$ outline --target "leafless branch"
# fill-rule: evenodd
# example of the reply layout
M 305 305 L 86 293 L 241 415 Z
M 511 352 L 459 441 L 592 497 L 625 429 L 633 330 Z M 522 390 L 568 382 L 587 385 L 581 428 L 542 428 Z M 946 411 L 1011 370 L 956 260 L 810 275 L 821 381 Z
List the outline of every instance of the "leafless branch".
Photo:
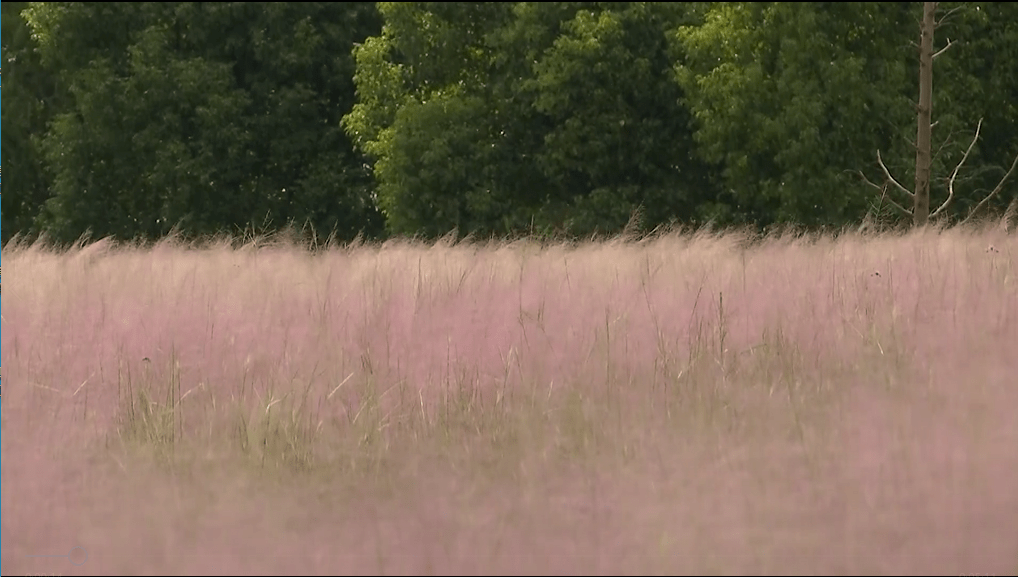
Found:
M 946 13 L 940 18 L 936 22 L 936 26 L 939 27 L 944 24 L 945 24 L 948 19 L 956 12 L 960 10 L 964 7 L 964 3 L 950 10 Z
M 914 197 L 914 193 L 903 186 L 892 176 L 882 160 L 879 150 L 878 149 L 877 156 L 878 162 L 887 180 L 895 185 L 897 189 L 905 193 L 910 198 Z
M 953 44 L 953 42 L 948 38 L 947 44 L 941 49 L 932 55 L 932 59 L 935 59 L 948 50 Z
M 885 200 L 892 206 L 899 210 L 901 212 L 906 215 L 911 215 L 911 211 L 907 209 L 887 196 L 887 183 L 881 186 L 876 184 L 871 181 L 859 170 L 859 174 L 866 184 L 876 189 L 881 191 L 880 203 L 882 204 Z
M 994 189 L 975 206 L 969 214 L 962 222 L 962 224 L 966 224 L 993 198 L 1000 193 L 1004 185 L 1013 173 L 1018 165 L 1018 156 L 1017 154 L 1011 166 L 1007 172 L 1002 178 Z
M 870 186 L 878 190 L 885 190 L 885 186 L 881 186 L 874 183 L 868 179 L 862 171 L 858 171 L 858 173 L 865 183 Z
M 954 196 L 954 185 L 957 175 L 978 139 L 983 119 L 981 118 L 977 124 L 977 128 L 974 136 L 970 144 L 963 155 L 961 159 L 954 169 L 948 181 L 948 196 L 944 203 L 931 214 L 930 219 L 935 218 L 941 214 L 949 205 L 952 201 Z
M 1014 227 L 1013 224 L 1018 216 L 1018 194 L 1016 194 L 1005 211 L 1002 220 L 1002 224 L 1005 232 L 1011 232 Z
M 938 158 L 943 151 L 946 147 L 953 143 L 954 131 L 941 143 L 936 152 L 931 156 L 931 163 L 935 163 Z
M 878 220 L 883 204 L 884 195 L 882 194 L 880 201 L 874 211 L 872 208 L 868 210 L 861 223 L 857 229 L 857 233 L 863 233 L 879 225 Z
M 885 200 L 892 206 L 900 212 L 905 215 L 910 216 L 912 215 L 912 211 L 906 208 L 892 199 L 886 195 L 886 187 L 882 194 L 882 201 Z
M 916 143 L 914 139 L 910 137 L 903 134 L 902 133 L 901 138 L 901 139 L 905 141 L 913 150 L 916 148 Z

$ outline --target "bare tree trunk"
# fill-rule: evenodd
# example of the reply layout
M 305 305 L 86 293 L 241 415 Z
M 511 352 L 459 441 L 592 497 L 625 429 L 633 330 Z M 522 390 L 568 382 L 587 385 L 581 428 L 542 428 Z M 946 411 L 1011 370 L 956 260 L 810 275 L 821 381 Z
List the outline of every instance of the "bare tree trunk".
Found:
M 923 226 L 927 224 L 930 207 L 932 103 L 933 77 L 932 71 L 934 30 L 936 25 L 935 16 L 938 2 L 924 2 L 923 15 L 921 26 L 920 51 L 920 66 L 918 118 L 916 145 L 916 165 L 913 213 L 913 226 Z
M 933 79 L 932 68 L 934 60 L 947 51 L 953 44 L 949 37 L 946 45 L 934 53 L 934 30 L 955 12 L 962 9 L 963 5 L 952 8 L 938 23 L 936 16 L 939 2 L 923 2 L 923 16 L 920 27 L 919 61 L 920 65 L 919 92 L 919 101 L 917 109 L 917 136 L 916 141 L 915 188 L 911 192 L 892 176 L 877 150 L 877 161 L 885 178 L 883 185 L 877 185 L 860 172 L 865 183 L 881 192 L 881 204 L 885 199 L 889 205 L 904 215 L 912 214 L 913 226 L 924 226 L 932 219 L 936 219 L 945 213 L 955 196 L 954 184 L 958 174 L 979 138 L 982 122 L 981 118 L 977 124 L 974 137 L 948 180 L 948 197 L 935 211 L 930 211 L 931 158 L 932 108 Z M 971 209 L 960 224 L 967 224 L 992 200 L 1001 193 L 1005 184 L 1018 169 L 1018 156 L 1016 156 L 1010 167 L 993 190 Z M 1006 231 L 1018 216 L 1018 196 L 1008 206 L 1003 219 L 1003 225 Z M 889 185 L 893 185 L 893 189 L 913 200 L 913 206 L 910 210 L 887 195 Z

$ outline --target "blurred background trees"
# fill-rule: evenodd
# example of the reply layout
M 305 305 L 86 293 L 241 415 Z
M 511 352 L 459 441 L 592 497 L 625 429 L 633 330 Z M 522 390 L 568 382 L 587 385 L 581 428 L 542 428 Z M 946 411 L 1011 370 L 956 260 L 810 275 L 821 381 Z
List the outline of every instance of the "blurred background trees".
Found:
M 901 183 L 914 180 L 920 3 L 612 2 L 400 3 L 9 3 L 3 3 L 3 46 L 8 92 L 2 109 L 3 151 L 10 186 L 3 202 L 4 241 L 17 234 L 71 242 L 83 235 L 154 239 L 175 229 L 185 237 L 296 225 L 323 237 L 441 236 L 452 230 L 481 237 L 548 232 L 578 236 L 620 232 L 637 213 L 643 230 L 667 223 L 769 226 L 790 222 L 813 228 L 850 226 L 878 210 L 879 194 L 859 176 L 882 182 L 876 151 Z M 1018 152 L 1018 10 L 1013 3 L 941 3 L 937 40 L 954 44 L 935 64 L 932 206 L 947 198 L 946 181 L 983 117 L 982 132 L 957 180 L 949 221 L 962 217 L 993 188 Z M 987 207 L 1000 213 L 1017 195 L 1013 182 Z

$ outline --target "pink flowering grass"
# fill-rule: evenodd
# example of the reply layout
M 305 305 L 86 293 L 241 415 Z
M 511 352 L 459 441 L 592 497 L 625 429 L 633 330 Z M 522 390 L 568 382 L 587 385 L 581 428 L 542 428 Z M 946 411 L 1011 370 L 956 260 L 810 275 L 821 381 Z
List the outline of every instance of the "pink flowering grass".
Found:
M 311 251 L 289 242 L 192 247 L 170 240 L 145 248 L 99 242 L 65 252 L 14 243 L 3 248 L 11 279 L 1 335 L 9 398 L 2 409 L 2 574 L 889 574 L 1018 574 L 1018 241 L 998 231 L 948 229 L 879 236 L 748 238 L 737 233 L 668 234 L 640 242 L 609 241 L 572 245 L 395 242 Z

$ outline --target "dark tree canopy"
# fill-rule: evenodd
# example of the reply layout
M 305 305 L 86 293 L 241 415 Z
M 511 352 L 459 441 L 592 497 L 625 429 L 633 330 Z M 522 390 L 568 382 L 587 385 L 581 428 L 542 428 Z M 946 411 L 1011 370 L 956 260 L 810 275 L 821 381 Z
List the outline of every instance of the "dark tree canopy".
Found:
M 11 184 L 4 205 L 4 235 L 46 233 L 61 243 L 82 235 L 156 239 L 175 229 L 185 236 L 308 224 L 321 236 L 443 235 L 453 230 L 480 237 L 552 232 L 573 236 L 620 232 L 638 211 L 645 230 L 661 224 L 798 224 L 813 228 L 847 226 L 888 206 L 865 180 L 882 182 L 876 151 L 900 183 L 914 181 L 920 3 L 754 2 L 196 3 L 4 2 L 3 57 L 9 74 L 2 146 Z M 938 207 L 947 196 L 947 180 L 983 118 L 982 130 L 959 176 L 947 221 L 962 219 L 993 189 L 1018 151 L 1018 30 L 1014 3 L 938 3 L 937 48 L 954 43 L 935 63 L 930 204 Z M 1018 197 L 1012 180 L 984 207 L 997 214 Z
M 392 233 L 442 234 L 453 228 L 481 235 L 506 234 L 534 225 L 579 234 L 620 229 L 641 205 L 646 225 L 697 217 L 699 207 L 712 199 L 711 167 L 696 157 L 682 91 L 673 78 L 668 32 L 691 18 L 681 4 L 661 3 L 485 3 L 464 10 L 445 3 L 382 3 L 383 33 L 357 49 L 359 102 L 345 121 L 351 136 L 375 161 L 379 200 Z
M 55 117 L 39 148 L 52 175 L 51 193 L 39 220 L 57 239 L 72 240 L 89 228 L 95 236 L 158 238 L 177 226 L 185 234 L 203 234 L 260 224 L 311 223 L 320 233 L 349 238 L 362 231 L 372 236 L 380 230 L 381 219 L 371 198 L 372 178 L 363 158 L 354 151 L 339 122 L 354 103 L 352 46 L 377 31 L 380 24 L 372 3 L 187 3 L 35 3 L 25 13 L 34 28 L 44 63 L 54 71 L 69 101 Z

